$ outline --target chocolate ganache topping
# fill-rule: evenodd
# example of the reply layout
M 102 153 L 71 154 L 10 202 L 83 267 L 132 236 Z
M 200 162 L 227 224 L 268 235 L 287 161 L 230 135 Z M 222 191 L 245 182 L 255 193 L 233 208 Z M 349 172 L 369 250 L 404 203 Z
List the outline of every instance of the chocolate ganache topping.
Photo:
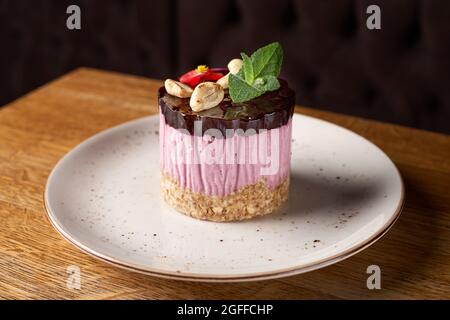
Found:
M 164 87 L 160 88 L 158 94 L 159 106 L 167 124 L 177 129 L 187 129 L 192 135 L 194 132 L 194 125 L 195 121 L 202 121 L 202 133 L 211 128 L 217 129 L 221 130 L 224 136 L 226 129 L 241 129 L 245 131 L 248 129 L 272 129 L 280 127 L 286 124 L 293 115 L 295 100 L 295 92 L 289 88 L 286 81 L 279 79 L 280 84 L 280 88 L 274 91 L 270 91 L 254 99 L 240 103 L 236 103 L 231 100 L 228 90 L 225 91 L 225 96 L 219 105 L 210 109 L 198 112 L 193 112 L 189 104 L 189 98 L 181 98 L 168 94 Z

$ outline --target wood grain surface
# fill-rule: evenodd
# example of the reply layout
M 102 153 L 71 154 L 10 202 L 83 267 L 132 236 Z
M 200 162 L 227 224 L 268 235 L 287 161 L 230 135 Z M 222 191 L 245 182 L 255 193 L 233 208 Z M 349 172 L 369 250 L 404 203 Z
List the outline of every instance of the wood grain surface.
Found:
M 82 68 L 60 78 L 0 109 L 0 298 L 25 299 L 39 298 L 50 299 L 289 299 L 393 298 L 450 299 L 450 136 L 439 134 L 300 107 L 295 111 L 330 121 L 350 129 L 369 139 L 384 150 L 398 166 L 406 185 L 406 201 L 402 215 L 391 230 L 381 240 L 362 252 L 344 261 L 317 271 L 277 280 L 232 284 L 183 282 L 156 278 L 119 269 L 99 261 L 81 252 L 64 240 L 53 228 L 47 219 L 43 204 L 43 192 L 48 174 L 59 159 L 76 145 L 92 135 L 117 124 L 157 112 L 156 94 L 160 81 Z M 382 290 L 368 290 L 366 286 L 366 268 L 373 263 L 381 267 Z M 71 265 L 80 266 L 82 275 L 81 290 L 71 290 L 66 287 L 66 268 Z

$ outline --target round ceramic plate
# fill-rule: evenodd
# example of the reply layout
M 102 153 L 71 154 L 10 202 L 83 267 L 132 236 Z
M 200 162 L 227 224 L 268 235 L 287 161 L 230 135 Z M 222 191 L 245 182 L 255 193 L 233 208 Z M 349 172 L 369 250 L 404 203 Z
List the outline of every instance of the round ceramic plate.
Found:
M 353 255 L 379 239 L 393 224 L 399 216 L 403 200 L 403 185 L 398 170 L 388 157 L 378 148 L 363 138 L 341 127 L 313 118 L 296 114 L 293 119 L 292 164 L 290 200 L 278 213 L 242 222 L 219 223 L 196 220 L 179 213 L 165 204 L 160 195 L 159 184 L 159 116 L 147 117 L 120 125 L 96 135 L 76 147 L 57 164 L 49 177 L 45 192 L 45 203 L 50 220 L 57 230 L 75 246 L 96 257 L 118 266 L 157 276 L 188 280 L 209 281 L 246 281 L 281 277 L 305 272 L 329 265 Z

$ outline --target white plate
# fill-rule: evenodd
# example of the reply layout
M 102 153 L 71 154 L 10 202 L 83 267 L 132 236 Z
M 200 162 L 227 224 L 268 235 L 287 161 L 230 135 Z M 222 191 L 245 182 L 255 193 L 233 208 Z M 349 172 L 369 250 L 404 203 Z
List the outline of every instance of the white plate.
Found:
M 281 277 L 309 271 L 340 261 L 360 251 L 381 237 L 393 224 L 399 215 L 403 201 L 403 184 L 397 168 L 382 151 L 363 138 L 341 127 L 313 118 L 295 114 L 293 122 L 292 170 L 289 203 L 278 213 L 243 222 L 219 223 L 200 221 L 183 215 L 168 207 L 160 197 L 159 182 L 159 116 L 147 117 L 118 126 L 98 134 L 79 145 L 64 157 L 56 166 L 49 177 L 45 192 L 45 203 L 50 220 L 57 230 L 75 246 L 96 257 L 119 266 L 157 276 L 197 281 L 246 281 Z

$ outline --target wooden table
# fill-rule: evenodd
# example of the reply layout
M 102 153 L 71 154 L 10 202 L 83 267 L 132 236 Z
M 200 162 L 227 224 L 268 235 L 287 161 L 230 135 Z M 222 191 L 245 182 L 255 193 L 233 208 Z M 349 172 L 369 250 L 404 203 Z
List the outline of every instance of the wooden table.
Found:
M 415 298 L 450 299 L 450 137 L 444 135 L 300 107 L 296 111 L 333 122 L 357 132 L 382 148 L 399 167 L 406 185 L 406 201 L 402 215 L 390 232 L 370 248 L 344 261 L 317 271 L 282 279 L 250 283 L 218 284 L 197 283 L 160 279 L 119 269 L 99 261 L 81 252 L 64 240 L 48 222 L 43 205 L 43 192 L 48 174 L 59 159 L 81 141 L 100 131 L 123 122 L 157 112 L 156 91 L 162 82 L 142 78 L 82 68 L 74 71 L 0 109 L 0 298 L 26 298 L 127 299 L 131 298 L 168 299 L 231 299 L 372 298 Z M 382 290 L 368 290 L 366 286 L 366 268 L 373 264 L 379 265 L 382 272 Z M 82 273 L 81 290 L 71 290 L 66 288 L 66 268 L 71 265 L 79 265 Z

